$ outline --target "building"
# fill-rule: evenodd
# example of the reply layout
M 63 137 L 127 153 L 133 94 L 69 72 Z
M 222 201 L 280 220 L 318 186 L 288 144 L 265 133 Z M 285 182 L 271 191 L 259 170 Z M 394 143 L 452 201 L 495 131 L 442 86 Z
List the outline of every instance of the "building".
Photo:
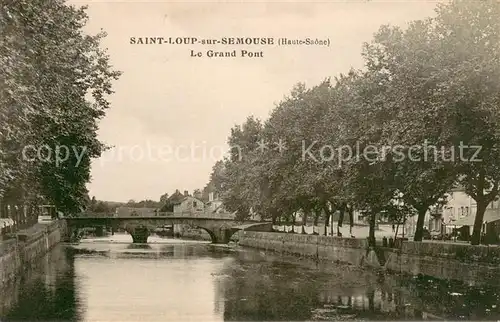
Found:
M 457 221 L 465 217 L 469 217 L 470 216 L 474 217 L 476 212 L 477 206 L 476 201 L 470 196 L 465 193 L 465 188 L 459 187 L 454 189 L 447 194 L 447 203 L 443 207 L 442 215 L 443 221 L 446 225 L 453 225 Z
M 428 229 L 430 232 L 439 233 L 451 233 L 454 228 L 458 228 L 456 222 L 461 219 L 470 216 L 474 217 L 476 209 L 476 203 L 474 199 L 465 193 L 465 189 L 461 187 L 456 187 L 446 194 L 446 203 L 443 205 L 430 207 L 424 219 L 424 228 Z M 416 229 L 416 225 L 418 217 L 416 215 L 407 219 L 407 222 L 405 228 L 409 235 L 413 236 Z
M 432 207 L 427 213 L 424 220 L 424 225 L 430 232 L 451 233 L 454 229 L 461 228 L 468 226 L 469 235 L 472 233 L 477 208 L 477 204 L 475 200 L 465 192 L 465 188 L 458 186 L 446 194 L 447 199 L 445 205 Z M 489 204 L 483 219 L 484 225 L 484 230 L 500 230 L 500 211 L 499 200 L 495 200 Z M 413 235 L 416 227 L 417 216 L 413 216 L 407 220 L 406 228 L 410 235 Z
M 159 209 L 155 208 L 149 208 L 143 207 L 145 208 L 135 207 L 117 207 L 115 214 L 116 217 L 128 217 L 132 216 L 145 217 L 151 217 L 155 216 Z
M 460 228 L 465 226 L 469 226 L 469 234 L 473 234 L 472 233 L 477 207 L 477 203 L 471 196 L 467 195 L 463 187 L 457 187 L 448 194 L 448 199 L 446 204 L 443 208 L 442 218 L 441 223 L 445 225 L 445 231 L 448 232 L 455 228 Z M 492 229 L 497 226 L 497 225 L 500 220 L 500 213 L 499 200 L 495 200 L 489 204 L 483 217 L 484 231 L 486 231 L 488 227 Z
M 206 204 L 205 203 L 207 213 L 221 213 L 225 210 L 223 206 L 222 207 L 223 202 L 220 198 L 218 194 L 211 191 L 208 195 L 208 200 Z
M 194 197 L 200 200 L 203 200 L 203 192 L 202 194 L 201 190 L 198 189 L 193 192 L 193 197 Z
M 485 212 L 483 218 L 483 225 L 482 229 L 485 234 L 491 234 L 495 236 L 495 239 L 498 239 L 500 232 L 500 209 L 498 206 L 494 208 L 495 205 L 492 203 Z M 452 223 L 453 228 L 457 228 L 468 227 L 468 231 L 469 235 L 472 235 L 475 218 L 475 213 L 472 215 L 466 216 Z
M 195 214 L 199 213 L 203 213 L 205 211 L 205 207 L 203 202 L 201 200 L 194 197 L 188 195 L 173 204 L 173 210 L 174 214 L 187 213 Z
M 477 205 L 474 199 L 469 196 L 462 190 L 460 193 L 464 195 L 462 198 L 465 202 L 453 208 L 454 215 L 448 224 L 454 228 L 463 228 L 468 227 L 468 231 L 469 235 L 472 234 L 477 209 Z M 499 201 L 498 199 L 491 202 L 488 206 L 483 217 L 483 232 L 487 234 L 492 235 L 497 239 L 500 233 L 500 208 Z M 466 229 L 464 233 L 468 233 Z M 468 199 L 469 204 L 466 203 Z

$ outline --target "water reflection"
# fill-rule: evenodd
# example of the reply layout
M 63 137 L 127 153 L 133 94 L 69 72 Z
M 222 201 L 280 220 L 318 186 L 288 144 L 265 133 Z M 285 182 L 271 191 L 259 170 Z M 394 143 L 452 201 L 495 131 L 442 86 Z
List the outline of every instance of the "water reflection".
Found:
M 127 249 L 148 249 L 146 250 L 152 249 L 151 245 L 147 244 L 135 244 L 133 243 L 129 245 L 128 244 Z
M 200 320 L 205 321 L 240 320 L 398 320 L 453 319 L 491 320 L 500 318 L 498 286 L 475 288 L 460 284 L 423 278 L 409 278 L 391 275 L 380 275 L 353 266 L 281 257 L 260 251 L 233 249 L 202 244 L 182 243 L 149 244 L 146 248 L 123 243 L 89 243 L 76 246 L 59 246 L 25 273 L 22 278 L 7 289 L 0 291 L 0 320 L 52 320 L 161 321 Z
M 62 246 L 56 246 L 53 251 L 42 258 L 23 274 L 18 280 L 14 282 L 7 288 L 0 291 L 1 296 L 0 299 L 3 306 L 0 312 L 0 319 L 5 320 L 79 320 L 79 315 L 75 293 L 73 259 L 71 253 L 66 253 Z

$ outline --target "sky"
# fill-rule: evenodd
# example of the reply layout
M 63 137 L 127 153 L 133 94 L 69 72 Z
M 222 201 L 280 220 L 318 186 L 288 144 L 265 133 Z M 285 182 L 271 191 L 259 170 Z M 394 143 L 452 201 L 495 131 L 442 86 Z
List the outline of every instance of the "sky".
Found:
M 107 48 L 112 65 L 124 73 L 114 84 L 115 93 L 109 97 L 111 107 L 100 124 L 99 139 L 114 147 L 94 161 L 92 168 L 92 181 L 87 185 L 91 195 L 100 200 L 121 201 L 150 199 L 158 200 L 162 194 L 203 188 L 208 181 L 213 164 L 222 157 L 231 128 L 251 115 L 266 120 L 275 105 L 299 82 L 305 82 L 307 86 L 314 86 L 326 78 L 347 72 L 351 67 L 363 68 L 363 61 L 361 55 L 362 43 L 370 40 L 381 25 L 388 24 L 404 27 L 408 22 L 433 15 L 437 1 L 384 1 L 274 2 L 220 2 L 128 1 L 70 0 L 70 4 L 88 6 L 89 21 L 85 31 L 94 34 L 103 29 L 108 35 L 102 42 L 102 47 Z M 199 38 L 256 37 L 329 39 L 330 46 L 295 46 L 145 45 L 130 44 L 130 37 L 195 37 Z M 263 52 L 263 58 L 233 57 L 216 58 L 202 57 L 190 57 L 191 50 L 204 52 L 211 50 L 222 51 L 247 49 Z

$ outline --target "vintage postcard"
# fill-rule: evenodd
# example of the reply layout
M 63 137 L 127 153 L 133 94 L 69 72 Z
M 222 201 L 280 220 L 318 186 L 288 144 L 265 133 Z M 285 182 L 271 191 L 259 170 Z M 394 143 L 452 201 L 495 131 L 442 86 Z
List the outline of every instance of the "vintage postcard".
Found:
M 465 0 L 421 1 L 399 0 L 333 1 L 3 0 L 0 9 L 0 321 L 308 321 L 411 320 L 499 320 L 500 311 L 500 2 L 496 0 Z

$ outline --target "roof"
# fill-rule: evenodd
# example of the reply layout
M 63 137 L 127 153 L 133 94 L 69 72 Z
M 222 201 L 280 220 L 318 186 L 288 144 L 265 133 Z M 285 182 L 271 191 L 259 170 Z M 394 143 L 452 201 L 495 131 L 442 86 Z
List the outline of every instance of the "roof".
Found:
M 500 220 L 500 209 L 487 209 L 485 212 L 483 219 L 483 223 L 488 222 L 488 223 L 493 222 Z M 449 225 L 460 226 L 472 226 L 474 225 L 475 215 L 470 215 L 450 223 Z
M 173 205 L 177 205 L 180 204 L 189 199 L 195 199 L 195 200 L 200 202 L 202 203 L 204 202 L 199 199 L 192 196 L 187 196 L 179 200 L 172 203 Z
M 213 211 L 213 213 L 217 212 L 220 208 L 220 210 L 225 210 L 224 204 L 222 203 L 216 207 Z
M 153 208 L 131 207 L 118 207 L 115 212 L 119 215 L 117 216 L 123 215 L 127 216 L 135 212 L 136 213 L 143 216 L 149 214 L 153 214 L 156 210 L 157 212 L 157 208 Z

